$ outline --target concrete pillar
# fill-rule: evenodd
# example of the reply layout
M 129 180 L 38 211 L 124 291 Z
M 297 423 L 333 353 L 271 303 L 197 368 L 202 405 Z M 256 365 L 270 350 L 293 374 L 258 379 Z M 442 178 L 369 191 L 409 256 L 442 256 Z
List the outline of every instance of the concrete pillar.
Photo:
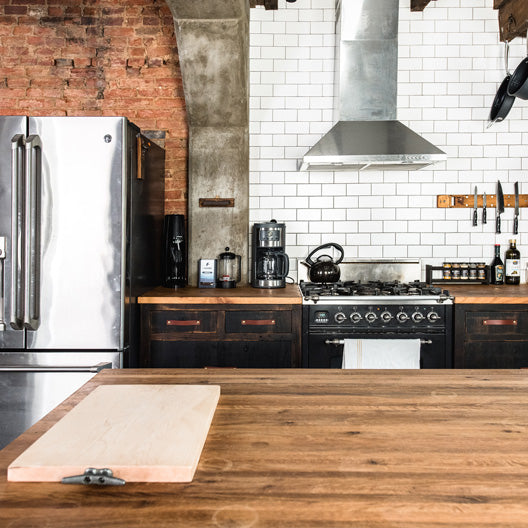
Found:
M 173 14 L 189 125 L 189 185 L 188 208 L 189 250 L 189 285 L 197 285 L 198 258 L 214 258 L 228 246 L 230 250 L 242 256 L 242 284 L 248 283 L 249 169 L 249 110 L 248 106 L 249 94 L 249 4 L 247 0 L 166 0 Z M 199 198 L 234 198 L 234 207 L 199 207 Z

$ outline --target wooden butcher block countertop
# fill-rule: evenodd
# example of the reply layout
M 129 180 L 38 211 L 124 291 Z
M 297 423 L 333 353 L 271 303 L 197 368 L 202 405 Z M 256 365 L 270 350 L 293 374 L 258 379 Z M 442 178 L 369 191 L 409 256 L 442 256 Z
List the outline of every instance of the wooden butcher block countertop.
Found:
M 287 284 L 285 288 L 267 289 L 254 288 L 250 286 L 237 287 L 232 289 L 187 287 L 174 289 L 159 286 L 139 297 L 138 302 L 142 304 L 261 304 L 301 304 L 302 298 L 297 284 Z
M 297 528 L 362 527 L 387 528 L 476 527 L 480 528 L 528 526 L 528 372 L 524 370 L 347 371 L 339 370 L 238 370 L 234 369 L 174 370 L 105 370 L 0 452 L 0 527 L 152 527 Z M 222 392 L 192 483 L 128 483 L 120 488 L 46 483 L 6 482 L 6 467 L 81 399 L 100 384 L 218 384 Z
M 469 285 L 453 284 L 451 285 L 443 283 L 441 287 L 448 290 L 450 294 L 455 297 L 454 304 L 528 304 L 528 284 L 494 286 L 496 285 L 479 285 L 481 284 Z

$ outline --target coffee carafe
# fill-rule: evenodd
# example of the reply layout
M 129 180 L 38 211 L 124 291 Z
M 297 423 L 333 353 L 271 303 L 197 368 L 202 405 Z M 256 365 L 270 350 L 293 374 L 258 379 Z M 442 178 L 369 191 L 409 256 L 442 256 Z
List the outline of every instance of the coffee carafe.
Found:
M 232 288 L 236 287 L 236 283 L 241 281 L 241 256 L 231 252 L 229 247 L 226 247 L 224 252 L 220 254 L 217 260 L 218 263 L 217 268 L 218 275 L 216 284 L 217 288 Z
M 289 259 L 285 251 L 285 224 L 280 224 L 272 219 L 269 223 L 254 223 L 252 237 L 252 278 L 251 283 L 253 287 L 260 288 L 280 288 L 285 287 L 287 277 L 289 270 Z

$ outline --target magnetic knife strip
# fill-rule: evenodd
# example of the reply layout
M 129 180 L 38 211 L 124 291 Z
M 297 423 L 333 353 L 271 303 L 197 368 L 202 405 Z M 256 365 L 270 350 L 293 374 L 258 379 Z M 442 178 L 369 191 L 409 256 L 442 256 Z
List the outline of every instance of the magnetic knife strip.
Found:
M 474 194 L 466 194 L 464 195 L 437 195 L 437 208 L 474 208 Z M 515 208 L 515 194 L 504 194 L 504 207 Z M 496 194 L 486 194 L 486 207 L 491 208 L 496 208 Z M 519 208 L 528 207 L 528 194 L 519 194 Z M 477 195 L 477 207 L 483 207 L 483 195 Z

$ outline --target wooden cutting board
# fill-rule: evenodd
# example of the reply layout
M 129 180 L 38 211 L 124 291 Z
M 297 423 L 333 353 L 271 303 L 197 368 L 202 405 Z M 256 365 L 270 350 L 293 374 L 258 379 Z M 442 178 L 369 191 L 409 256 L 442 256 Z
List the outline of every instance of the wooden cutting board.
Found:
M 8 480 L 29 482 L 60 481 L 64 477 L 83 474 L 87 468 L 110 468 L 115 476 L 130 482 L 190 482 L 193 478 L 220 395 L 220 387 L 208 385 L 103 385 L 98 387 L 8 466 Z

